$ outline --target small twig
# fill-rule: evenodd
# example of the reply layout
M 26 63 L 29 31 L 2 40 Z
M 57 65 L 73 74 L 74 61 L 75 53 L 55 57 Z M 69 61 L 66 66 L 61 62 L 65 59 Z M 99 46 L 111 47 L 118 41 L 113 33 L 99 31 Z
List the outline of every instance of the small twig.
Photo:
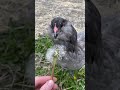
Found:
M 56 63 L 56 62 L 58 59 L 58 50 L 56 50 L 53 57 L 52 67 L 52 71 L 51 78 L 53 81 L 55 67 Z
M 14 86 L 20 86 L 25 87 L 34 88 L 34 86 L 30 85 L 21 84 L 17 83 L 14 83 Z

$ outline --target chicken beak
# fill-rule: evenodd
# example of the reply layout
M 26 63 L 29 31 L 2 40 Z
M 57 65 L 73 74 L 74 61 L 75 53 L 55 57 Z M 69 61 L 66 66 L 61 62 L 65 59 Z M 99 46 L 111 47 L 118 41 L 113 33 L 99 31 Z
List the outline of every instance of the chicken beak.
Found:
M 54 30 L 54 38 L 58 38 L 57 37 L 58 28 L 57 28 L 55 23 Z
M 55 31 L 54 34 L 54 38 L 57 38 L 57 35 Z

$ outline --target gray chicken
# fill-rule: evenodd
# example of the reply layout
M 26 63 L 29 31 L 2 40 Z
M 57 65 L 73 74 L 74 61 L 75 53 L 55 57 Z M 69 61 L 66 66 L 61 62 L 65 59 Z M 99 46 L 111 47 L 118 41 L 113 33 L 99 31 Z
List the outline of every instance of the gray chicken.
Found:
M 55 18 L 51 21 L 51 25 L 49 27 L 48 32 L 49 30 L 49 35 L 53 41 L 54 42 L 54 46 L 51 48 L 49 48 L 46 54 L 46 59 L 51 62 L 52 62 L 54 53 L 56 50 L 57 48 L 58 50 L 59 56 L 57 62 L 57 64 L 61 66 L 64 69 L 73 70 L 80 69 L 83 65 L 84 67 L 85 61 L 85 35 L 84 31 L 77 34 L 76 30 L 75 29 L 69 21 L 60 17 L 57 17 Z

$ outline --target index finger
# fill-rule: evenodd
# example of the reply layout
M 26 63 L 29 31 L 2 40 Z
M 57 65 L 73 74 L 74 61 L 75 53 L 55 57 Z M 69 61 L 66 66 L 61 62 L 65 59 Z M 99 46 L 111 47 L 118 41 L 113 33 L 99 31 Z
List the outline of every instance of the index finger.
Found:
M 35 87 L 40 86 L 44 84 L 49 80 L 51 80 L 51 76 L 36 76 L 35 79 Z M 55 83 L 57 80 L 57 78 L 54 77 L 53 80 Z

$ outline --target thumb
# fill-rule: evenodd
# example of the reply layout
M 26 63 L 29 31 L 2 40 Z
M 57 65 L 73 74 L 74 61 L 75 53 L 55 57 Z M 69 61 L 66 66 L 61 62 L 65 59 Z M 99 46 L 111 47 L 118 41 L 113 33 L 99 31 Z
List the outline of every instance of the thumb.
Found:
M 40 89 L 41 90 L 52 90 L 53 86 L 54 88 L 54 84 L 53 80 L 50 80 L 46 82 Z

